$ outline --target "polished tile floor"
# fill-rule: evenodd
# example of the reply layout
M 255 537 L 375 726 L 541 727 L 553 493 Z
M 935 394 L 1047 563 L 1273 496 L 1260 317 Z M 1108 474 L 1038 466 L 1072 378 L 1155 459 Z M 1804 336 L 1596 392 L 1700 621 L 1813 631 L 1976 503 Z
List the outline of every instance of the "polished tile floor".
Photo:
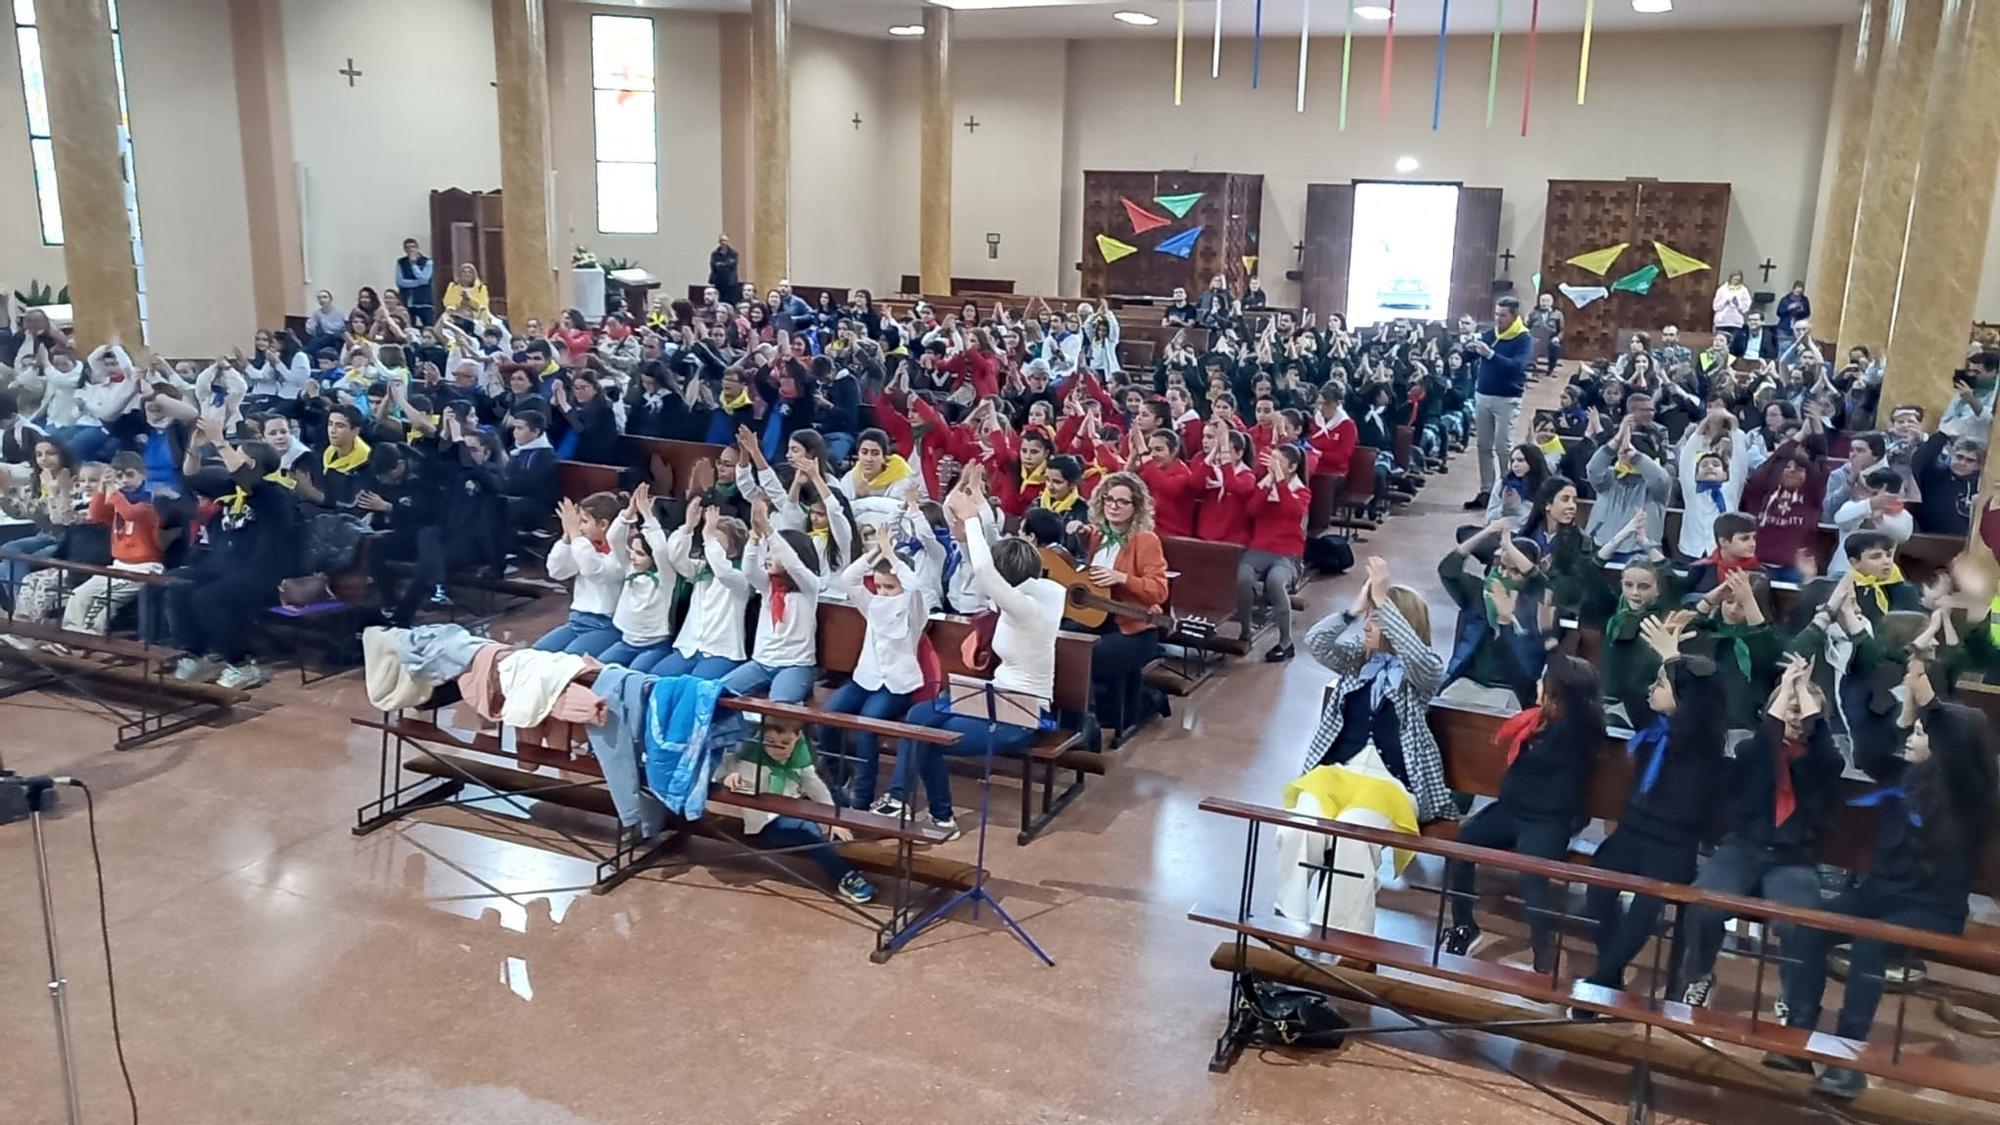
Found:
M 1273 802 L 1296 769 L 1326 674 L 1307 658 L 1282 668 L 1243 662 L 1180 705 L 1176 718 L 1118 753 L 1119 764 L 1031 847 L 996 832 L 992 863 L 998 893 L 1058 961 L 1046 969 L 988 919 L 940 925 L 885 967 L 869 963 L 870 931 L 824 899 L 741 866 L 698 864 L 652 872 L 604 897 L 589 894 L 590 865 L 543 846 L 545 825 L 450 812 L 420 816 L 357 840 L 352 809 L 374 792 L 377 744 L 347 720 L 368 710 L 356 675 L 302 689 L 282 680 L 261 690 L 254 715 L 122 755 L 109 751 L 109 726 L 69 699 L 31 694 L 0 707 L 0 753 L 15 770 L 78 775 L 95 790 L 124 1037 L 145 1121 L 194 1125 L 283 1122 L 304 1125 L 858 1122 L 884 1120 L 1043 1123 L 1403 1121 L 1422 1124 L 1583 1119 L 1489 1064 L 1502 1060 L 1621 1121 L 1622 1075 L 1495 1039 L 1397 1036 L 1314 1057 L 1247 1056 L 1226 1076 L 1204 1068 L 1222 1021 L 1227 982 L 1206 966 L 1219 935 L 1184 918 L 1193 901 L 1230 902 L 1242 849 L 1239 830 L 1194 808 L 1209 793 Z M 62 1110 L 28 827 L 0 826 L 0 1121 L 59 1122 Z M 113 1052 L 86 817 L 68 798 L 47 831 L 87 1121 L 123 1122 L 127 1112 Z M 1451 617 L 1431 571 L 1457 525 L 1472 466 L 1465 458 L 1374 542 L 1400 578 L 1432 594 L 1443 641 Z M 1725 1121 L 1747 1109 L 1781 1121 L 1768 1104 L 1669 1087 L 1662 1108 L 1690 1120 Z M 1301 626 L 1354 593 L 1352 577 L 1313 584 Z

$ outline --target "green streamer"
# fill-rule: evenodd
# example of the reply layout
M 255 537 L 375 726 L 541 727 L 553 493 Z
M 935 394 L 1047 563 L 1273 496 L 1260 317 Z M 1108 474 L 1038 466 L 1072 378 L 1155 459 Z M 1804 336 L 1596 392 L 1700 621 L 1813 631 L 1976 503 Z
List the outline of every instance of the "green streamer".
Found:
M 1492 39 L 1486 109 L 1486 125 L 1490 128 L 1493 122 L 1497 89 L 1497 79 L 1501 42 L 1501 27 L 1504 16 L 1504 0 L 1495 0 L 1494 30 Z
M 1347 125 L 1347 114 L 1353 38 L 1352 33 L 1353 5 L 1350 1 L 1347 5 L 1347 13 L 1344 25 L 1344 37 L 1339 116 L 1339 129 L 1344 132 Z

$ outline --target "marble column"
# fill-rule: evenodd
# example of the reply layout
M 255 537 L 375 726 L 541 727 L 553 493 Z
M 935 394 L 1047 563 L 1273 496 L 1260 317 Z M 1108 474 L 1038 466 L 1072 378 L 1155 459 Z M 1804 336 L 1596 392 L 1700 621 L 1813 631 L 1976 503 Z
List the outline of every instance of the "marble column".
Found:
M 753 166 L 750 104 L 742 92 L 750 88 L 751 30 L 748 15 L 725 15 L 720 17 L 719 104 L 721 108 L 720 171 L 722 233 L 727 234 L 740 252 L 740 274 L 748 275 L 752 263 L 748 257 L 753 251 L 751 232 Z M 723 300 L 733 303 L 737 294 L 722 294 Z
M 121 121 L 108 11 L 105 0 L 74 0 L 36 5 L 64 236 L 64 262 L 73 311 L 77 351 L 83 354 L 114 337 L 135 352 L 142 347 L 137 281 L 120 144 Z
M 257 325 L 280 326 L 287 314 L 305 314 L 313 307 L 305 291 L 300 201 L 298 195 L 281 16 L 278 6 L 259 0 L 230 0 L 229 11 L 247 211 L 253 303 Z
M 1863 345 L 1880 354 L 1887 344 L 1902 266 L 1909 211 L 1921 148 L 1932 58 L 1937 46 L 1944 0 L 1891 0 L 1871 111 L 1868 144 L 1841 313 L 1840 349 Z
M 557 313 L 556 266 L 551 244 L 549 109 L 545 0 L 492 0 L 503 210 L 504 313 L 516 326 L 532 316 L 549 323 Z
M 751 181 L 751 224 L 749 261 L 741 272 L 742 280 L 755 282 L 765 293 L 789 276 L 789 203 L 791 133 L 789 92 L 790 0 L 751 0 L 750 42 L 752 160 Z
M 1844 292 L 1854 238 L 1854 230 L 1867 151 L 1869 125 L 1887 15 L 1888 0 L 1868 0 L 1862 6 L 1853 58 L 1847 72 L 1840 107 L 1841 133 L 1823 227 L 1825 234 L 1809 285 L 1816 333 L 1827 339 L 1840 339 Z
M 923 11 L 924 40 L 920 102 L 920 274 L 923 293 L 949 294 L 951 273 L 951 217 L 953 178 L 953 131 L 952 66 L 954 13 L 950 8 L 926 7 Z
M 1964 365 L 2000 159 L 2000 0 L 1947 0 L 1933 63 L 1920 159 L 1904 255 L 1906 266 L 1898 290 L 1889 340 L 1883 403 L 1916 402 L 1934 419 L 1950 397 L 1952 372 Z

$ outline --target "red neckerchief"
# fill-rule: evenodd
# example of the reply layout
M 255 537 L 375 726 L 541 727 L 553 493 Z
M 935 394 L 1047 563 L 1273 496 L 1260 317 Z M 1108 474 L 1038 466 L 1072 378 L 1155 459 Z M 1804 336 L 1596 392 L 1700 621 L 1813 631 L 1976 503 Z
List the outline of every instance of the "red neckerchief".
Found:
M 610 554 L 612 550 L 611 544 L 608 540 L 591 541 L 592 545 L 599 554 Z
M 1735 571 L 1757 572 L 1762 569 L 1756 556 L 1743 559 L 1733 559 L 1722 556 L 1719 546 L 1706 561 L 1715 567 L 1717 585 L 1722 584 Z
M 774 578 L 770 583 L 771 590 L 769 604 L 772 623 L 777 624 L 783 622 L 788 588 L 788 583 Z
M 1796 797 L 1790 772 L 1791 764 L 1805 755 L 1807 748 L 1803 741 L 1788 739 L 1781 744 L 1775 765 L 1774 827 L 1784 825 L 1796 809 Z
M 1542 708 L 1538 706 L 1525 709 L 1505 721 L 1496 733 L 1495 744 L 1507 748 L 1507 763 L 1510 768 L 1522 751 L 1527 740 L 1540 730 L 1542 725 Z

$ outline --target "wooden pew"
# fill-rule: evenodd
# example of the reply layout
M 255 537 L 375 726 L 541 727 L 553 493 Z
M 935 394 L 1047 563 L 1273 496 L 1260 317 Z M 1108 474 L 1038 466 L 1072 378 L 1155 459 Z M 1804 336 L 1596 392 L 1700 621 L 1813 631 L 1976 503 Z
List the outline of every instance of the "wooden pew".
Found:
M 1168 609 L 1178 614 L 1206 619 L 1213 627 L 1210 636 L 1200 642 L 1207 649 L 1238 656 L 1249 653 L 1250 643 L 1222 635 L 1223 626 L 1234 619 L 1236 611 L 1236 573 L 1245 549 L 1239 545 L 1184 537 L 1162 536 L 1162 544 L 1168 567 L 1175 575 L 1170 584 Z
M 1907 577 L 1916 582 L 1924 581 L 1946 568 L 1965 548 L 1964 537 L 1917 532 L 1897 548 L 1898 560 Z M 1826 572 L 1840 541 L 1838 528 L 1822 522 L 1816 529 L 1813 541 L 1814 552 L 1822 574 Z M 1663 546 L 1669 556 L 1675 556 L 1686 510 L 1680 507 L 1669 507 L 1666 512 Z M 1588 521 L 1593 504 L 1592 500 L 1579 500 L 1577 523 L 1580 528 Z

